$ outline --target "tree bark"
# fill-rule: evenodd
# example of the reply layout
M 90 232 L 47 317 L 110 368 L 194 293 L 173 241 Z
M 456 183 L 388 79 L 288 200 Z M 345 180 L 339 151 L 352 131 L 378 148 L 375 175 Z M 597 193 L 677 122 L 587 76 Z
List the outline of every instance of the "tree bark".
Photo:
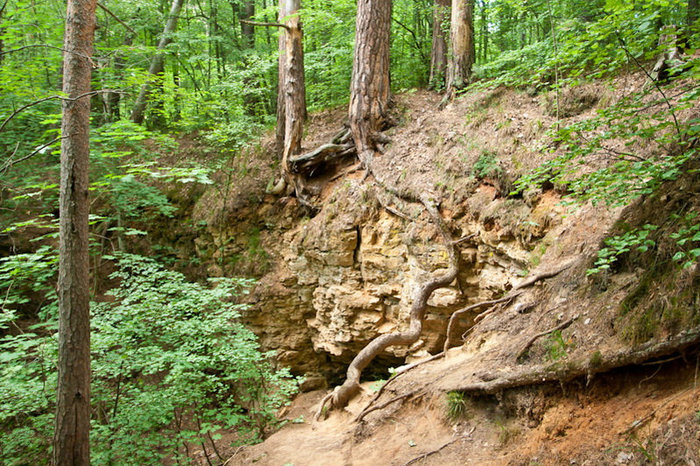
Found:
M 358 0 L 357 5 L 356 36 L 349 113 L 350 125 L 358 156 L 367 169 L 376 149 L 376 136 L 388 123 L 388 109 L 390 102 L 390 39 L 392 4 L 391 0 Z
M 301 23 L 298 12 L 301 0 L 285 0 L 286 26 L 284 35 L 285 39 L 285 74 L 284 78 L 285 122 L 284 147 L 282 165 L 286 174 L 290 174 L 289 158 L 300 153 L 304 119 L 306 111 L 305 101 L 304 68 L 303 59 L 302 32 Z
M 180 12 L 185 0 L 173 0 L 167 21 L 157 48 L 157 51 L 150 64 L 149 73 L 152 76 L 157 76 L 163 73 L 165 56 L 165 49 L 172 41 L 172 34 L 175 30 Z M 143 123 L 150 85 L 149 83 L 144 83 L 134 106 L 131 117 L 132 121 L 138 124 Z
M 59 304 L 59 346 L 57 404 L 54 439 L 53 464 L 58 465 L 90 465 L 89 440 L 90 414 L 90 333 L 88 247 L 88 182 L 90 98 L 84 94 L 90 92 L 91 66 L 90 56 L 93 52 L 96 0 L 68 0 L 67 7 L 64 46 L 64 62 L 63 91 L 69 98 L 63 101 L 63 106 L 60 189 L 60 223 L 58 292 Z
M 429 84 L 431 89 L 443 89 L 445 84 L 447 61 L 447 47 L 446 26 L 451 4 L 451 0 L 435 0 L 433 16 L 431 58 L 431 62 Z
M 473 4 L 473 0 L 454 0 L 452 4 L 450 37 L 451 47 L 449 58 L 447 76 L 447 93 L 450 97 L 454 96 L 455 91 L 463 88 L 469 83 L 471 76 L 471 71 L 474 60 Z
M 279 36 L 278 43 L 279 56 L 278 59 L 278 83 L 277 102 L 276 151 L 277 155 L 281 159 L 284 152 L 285 130 L 285 91 L 286 59 L 286 37 L 284 31 L 281 31 Z M 279 0 L 279 10 L 278 19 L 280 23 L 284 23 L 284 18 L 287 16 L 286 9 L 287 0 Z

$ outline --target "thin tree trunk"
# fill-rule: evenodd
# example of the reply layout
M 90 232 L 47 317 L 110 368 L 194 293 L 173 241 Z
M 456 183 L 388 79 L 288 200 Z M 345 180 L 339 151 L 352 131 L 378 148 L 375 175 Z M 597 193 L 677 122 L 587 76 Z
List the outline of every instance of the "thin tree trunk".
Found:
M 5 28 L 0 28 L 0 66 L 2 66 L 4 59 L 4 54 L 3 56 L 4 48 L 4 41 L 3 39 L 5 31 Z M 5 0 L 0 8 L 0 24 L 4 24 L 3 18 L 9 0 Z
M 451 20 L 451 49 L 449 54 L 449 58 L 447 78 L 447 95 L 452 97 L 456 91 L 463 88 L 469 83 L 471 76 L 471 71 L 474 60 L 473 6 L 473 0 L 454 0 L 452 5 Z
M 435 0 L 433 16 L 432 37 L 431 60 L 429 84 L 432 89 L 443 89 L 445 82 L 447 62 L 447 47 L 446 28 L 451 4 L 451 0 Z
M 285 96 L 286 52 L 286 37 L 285 32 L 281 30 L 278 43 L 279 52 L 278 63 L 278 82 L 277 105 L 276 147 L 276 151 L 280 159 L 283 157 L 286 125 L 285 127 Z M 279 22 L 282 23 L 287 15 L 286 10 L 286 0 L 279 0 Z
M 57 404 L 54 439 L 53 464 L 58 465 L 90 465 L 89 437 L 90 417 L 90 332 L 88 250 L 88 184 L 90 97 L 84 95 L 90 92 L 91 66 L 90 56 L 93 52 L 96 0 L 68 0 L 67 7 L 64 47 L 68 52 L 64 54 L 63 92 L 69 97 L 63 103 L 60 191 L 60 225 L 58 295 L 59 301 L 59 346 Z
M 164 69 L 165 49 L 172 41 L 172 35 L 176 28 L 178 19 L 184 0 L 173 0 L 167 21 L 161 38 L 158 45 L 156 54 L 152 60 L 149 69 L 149 75 L 154 76 L 162 74 Z M 149 83 L 144 83 L 134 106 L 131 117 L 132 121 L 138 124 L 143 123 L 144 117 L 150 85 Z
M 120 120 L 120 105 L 121 97 L 120 92 L 108 92 L 105 98 L 107 110 L 106 122 L 112 122 Z M 113 69 L 115 74 L 114 81 L 122 78 L 122 73 L 126 64 L 123 54 L 119 52 L 115 53 Z M 123 45 L 128 46 L 132 45 L 132 35 L 126 35 Z
M 356 38 L 351 86 L 351 97 L 349 109 L 349 118 L 353 137 L 359 158 L 367 169 L 377 147 L 376 143 L 377 135 L 388 123 L 388 109 L 390 102 L 390 37 L 392 4 L 391 0 L 357 0 Z
M 486 0 L 482 0 L 482 13 L 481 17 L 482 25 L 482 52 L 481 50 L 482 63 L 486 63 L 488 60 L 489 33 L 488 24 L 488 4 Z
M 288 163 L 289 158 L 300 153 L 304 119 L 306 114 L 305 95 L 303 53 L 302 41 L 303 37 L 300 18 L 298 12 L 300 5 L 300 0 L 286 0 L 285 11 L 287 15 L 285 23 L 287 27 L 284 34 L 285 40 L 285 74 L 284 78 L 285 110 L 285 123 L 284 146 L 282 165 L 286 173 L 290 173 Z
M 687 14 L 686 19 L 688 28 L 691 34 L 694 32 L 695 24 L 699 16 L 700 10 L 699 4 L 698 0 L 688 0 L 687 5 Z
M 255 33 L 254 26 L 248 23 L 241 22 L 241 33 L 243 46 L 249 49 L 253 48 L 255 44 Z M 243 6 L 243 10 L 240 15 L 240 20 L 249 21 L 255 14 L 255 2 L 252 0 L 247 0 Z

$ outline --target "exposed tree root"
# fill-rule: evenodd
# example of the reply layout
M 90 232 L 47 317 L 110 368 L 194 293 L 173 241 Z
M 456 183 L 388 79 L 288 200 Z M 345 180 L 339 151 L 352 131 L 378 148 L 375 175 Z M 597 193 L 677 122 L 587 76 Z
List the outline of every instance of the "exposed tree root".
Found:
M 400 376 L 405 374 L 411 370 L 424 364 L 442 357 L 445 353 L 439 353 L 428 358 L 409 365 L 404 367 L 379 388 L 374 397 L 370 401 L 360 414 L 356 420 L 361 420 L 360 416 L 364 417 L 368 412 L 376 410 L 370 407 L 378 400 L 389 385 L 400 377 Z
M 571 318 L 570 318 L 556 326 L 539 333 L 531 337 L 516 356 L 515 359 L 516 361 L 522 357 L 529 349 L 536 340 L 541 337 L 549 334 L 558 330 L 564 329 L 573 323 L 578 317 L 577 315 Z
M 301 174 L 308 176 L 312 176 L 315 169 L 322 165 L 326 164 L 346 156 L 353 154 L 355 151 L 354 144 L 350 143 L 340 144 L 329 143 L 320 146 L 313 151 L 288 158 L 289 168 L 292 173 Z
M 451 315 L 446 332 L 446 339 L 443 348 L 443 352 L 446 352 L 453 344 L 451 337 L 455 323 L 460 316 L 466 313 L 485 306 L 491 306 L 489 309 L 480 314 L 475 319 L 476 323 L 496 310 L 495 306 L 502 303 L 509 302 L 524 292 L 521 290 L 530 286 L 541 280 L 553 277 L 572 266 L 577 261 L 572 261 L 556 269 L 545 271 L 537 274 L 529 278 L 517 285 L 505 296 L 496 300 L 486 301 L 474 304 L 460 310 L 456 311 Z
M 588 360 L 566 361 L 554 363 L 547 366 L 530 367 L 498 374 L 491 380 L 466 384 L 453 388 L 460 391 L 493 394 L 508 389 L 551 382 L 565 383 L 581 376 L 591 377 L 595 374 L 605 372 L 622 367 L 641 364 L 651 359 L 666 356 L 700 343 L 700 326 L 680 333 L 673 338 L 660 342 L 649 342 L 632 349 L 623 349 Z
M 422 196 L 421 201 L 439 229 L 449 257 L 449 266 L 447 270 L 431 277 L 415 286 L 410 314 L 409 328 L 402 332 L 396 332 L 378 336 L 363 348 L 352 361 L 348 369 L 346 381 L 322 401 L 316 417 L 320 418 L 327 402 L 332 409 L 342 409 L 360 390 L 360 377 L 363 370 L 374 358 L 388 347 L 398 345 L 409 345 L 417 341 L 421 334 L 423 321 L 428 299 L 435 290 L 448 285 L 455 279 L 458 269 L 458 262 L 454 244 L 441 217 L 435 204 L 426 196 Z
M 355 419 L 355 422 L 359 422 L 363 420 L 365 416 L 374 411 L 382 409 L 389 405 L 394 403 L 405 399 L 411 397 L 417 393 L 413 391 L 408 393 L 397 396 L 377 406 L 363 410 Z M 425 393 L 424 391 L 423 393 L 418 395 L 419 396 Z

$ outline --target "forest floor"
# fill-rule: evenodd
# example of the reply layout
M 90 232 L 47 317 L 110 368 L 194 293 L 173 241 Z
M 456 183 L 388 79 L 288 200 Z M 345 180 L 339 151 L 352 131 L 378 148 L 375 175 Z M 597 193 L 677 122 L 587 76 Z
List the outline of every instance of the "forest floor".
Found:
M 700 464 L 700 431 L 696 412 L 700 406 L 700 388 L 697 384 L 696 361 L 680 362 L 619 371 L 596 378 L 586 388 L 584 380 L 571 384 L 526 389 L 512 396 L 528 400 L 530 414 L 514 412 L 513 407 L 494 398 L 471 400 L 460 418 L 449 418 L 446 397 L 417 397 L 358 424 L 352 420 L 372 396 L 369 388 L 342 413 L 332 415 L 326 420 L 314 421 L 315 411 L 324 393 L 319 391 L 300 395 L 289 408 L 284 417 L 288 423 L 264 442 L 241 450 L 229 458 L 227 464 L 280 466 L 373 465 L 525 465 Z M 422 459 L 423 454 L 437 452 Z
M 590 370 L 558 382 L 528 383 L 487 395 L 461 389 L 516 373 L 545 368 L 547 347 L 539 342 L 533 345 L 523 362 L 518 351 L 530 337 L 569 318 L 566 339 L 561 343 L 566 353 L 557 371 L 599 364 L 598 359 L 625 351 L 624 331 L 634 331 L 634 322 L 621 320 L 616 307 L 647 275 L 638 265 L 629 264 L 602 284 L 585 277 L 585 270 L 620 215 L 635 224 L 659 214 L 664 205 L 644 201 L 626 209 L 608 210 L 588 204 L 570 214 L 558 206 L 559 193 L 543 192 L 536 203 L 563 218 L 545 239 L 555 246 L 537 256 L 538 271 L 577 261 L 558 279 L 523 295 L 534 310 L 519 312 L 516 306 L 502 308 L 473 328 L 465 346 L 451 349 L 444 358 L 403 374 L 381 401 L 389 404 L 358 421 L 354 419 L 372 399 L 376 383 L 365 383 L 362 395 L 355 398 L 345 410 L 316 421 L 315 414 L 327 390 L 302 393 L 280 415 L 285 425 L 260 444 L 235 450 L 222 446 L 236 434 L 225 435 L 219 448 L 228 465 L 310 466 L 315 465 L 585 465 L 629 464 L 700 465 L 700 418 L 699 357 L 695 345 L 649 360 L 606 370 Z M 552 106 L 553 96 L 501 89 L 473 92 L 438 111 L 439 95 L 420 91 L 398 96 L 396 110 L 398 125 L 387 132 L 392 141 L 385 153 L 375 159 L 372 170 L 383 182 L 414 192 L 429 192 L 451 200 L 445 209 L 475 208 L 474 199 L 486 192 L 505 197 L 512 187 L 512 181 L 555 155 L 541 148 L 552 142 L 546 130 L 557 122 Z M 606 83 L 588 84 L 561 92 L 559 115 L 570 123 L 594 114 L 597 109 L 645 86 L 643 77 L 627 75 Z M 304 141 L 306 151 L 331 140 L 343 118 L 345 108 L 312 114 Z M 673 286 L 681 290 L 698 286 L 696 266 L 682 284 L 676 276 L 648 288 L 652 297 Z M 473 166 L 486 155 L 496 157 L 499 170 L 474 185 Z M 695 192 L 699 181 L 693 178 L 684 185 L 667 187 L 665 196 L 673 201 L 678 192 Z M 328 177 L 322 177 L 315 188 L 320 204 L 334 191 Z M 336 185 L 363 177 L 361 171 L 332 182 Z M 663 329 L 658 341 L 662 343 L 675 335 Z M 261 183 L 270 173 L 262 169 L 259 176 Z

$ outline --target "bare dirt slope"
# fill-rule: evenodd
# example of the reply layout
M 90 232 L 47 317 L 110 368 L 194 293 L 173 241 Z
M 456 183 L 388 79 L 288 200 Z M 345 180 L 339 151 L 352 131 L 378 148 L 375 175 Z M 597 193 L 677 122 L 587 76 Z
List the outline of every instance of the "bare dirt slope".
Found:
M 551 385 L 512 392 L 500 398 L 477 398 L 466 401 L 463 417 L 449 419 L 446 398 L 418 394 L 403 403 L 370 415 L 360 424 L 353 422 L 353 416 L 363 408 L 370 396 L 368 392 L 351 404 L 346 412 L 334 415 L 324 421 L 314 421 L 313 415 L 323 393 L 315 392 L 299 396 L 285 417 L 291 422 L 261 444 L 243 449 L 231 457 L 228 464 L 289 465 L 404 465 L 408 463 L 426 465 L 518 465 L 581 464 L 596 465 L 619 464 L 700 464 L 700 433 L 697 411 L 700 406 L 700 389 L 694 376 L 694 367 L 681 361 L 662 367 L 654 364 L 651 371 L 640 369 L 620 371 L 595 379 L 586 388 L 585 383 L 559 386 Z
M 568 209 L 560 204 L 564 194 L 546 186 L 514 197 L 509 195 L 515 179 L 557 154 L 548 130 L 555 122 L 551 95 L 533 96 L 513 90 L 497 89 L 471 93 L 438 111 L 440 96 L 422 91 L 397 97 L 397 125 L 387 132 L 393 142 L 373 162 L 373 171 L 383 185 L 415 195 L 427 193 L 439 203 L 440 211 L 458 245 L 460 274 L 452 286 L 437 291 L 428 311 L 423 338 L 409 349 L 390 348 L 391 357 L 417 361 L 441 351 L 450 314 L 468 307 L 450 338 L 454 347 L 438 359 L 411 368 L 389 382 L 376 401 L 371 383 L 343 412 L 332 412 L 325 421 L 313 419 L 325 390 L 301 394 L 282 416 L 287 424 L 261 444 L 236 451 L 225 464 L 293 465 L 628 464 L 700 464 L 700 391 L 698 387 L 698 342 L 700 338 L 700 276 L 697 265 L 683 271 L 671 263 L 668 244 L 661 243 L 652 257 L 629 253 L 610 274 L 586 276 L 605 237 L 671 215 L 680 205 L 700 211 L 700 177 L 692 173 L 662 187 L 660 192 L 618 210 L 587 204 Z M 237 200 L 235 216 L 246 210 L 266 225 L 257 239 L 270 254 L 270 264 L 253 296 L 256 311 L 248 317 L 266 347 L 278 350 L 278 360 L 317 381 L 339 375 L 359 348 L 376 335 L 405 326 L 403 283 L 446 265 L 437 232 L 415 206 L 390 195 L 357 172 L 342 175 L 318 178 L 314 199 L 318 211 L 308 214 L 293 198 L 265 199 L 252 207 Z M 640 76 L 624 76 L 611 82 L 588 84 L 562 92 L 562 124 L 578 121 L 645 84 Z M 330 139 L 343 115 L 342 108 L 313 116 L 304 142 L 307 150 Z M 234 222 L 211 234 L 223 244 Z M 642 155 L 663 149 L 651 141 L 645 148 L 634 148 Z M 380 407 L 357 422 L 356 417 L 368 405 Z M 410 214 L 411 222 L 393 215 L 388 206 Z M 610 161 L 601 156 L 591 163 L 602 166 Z M 505 296 L 511 298 L 492 305 L 481 304 Z M 536 276 L 543 278 L 516 289 Z

